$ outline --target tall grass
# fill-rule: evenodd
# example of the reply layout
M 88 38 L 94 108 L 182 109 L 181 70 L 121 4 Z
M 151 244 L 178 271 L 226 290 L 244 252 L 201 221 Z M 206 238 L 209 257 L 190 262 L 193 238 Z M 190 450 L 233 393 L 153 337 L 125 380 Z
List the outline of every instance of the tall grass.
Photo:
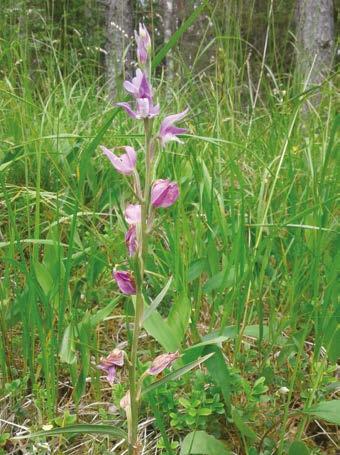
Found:
M 283 66 L 274 50 L 253 50 L 252 56 L 236 22 L 226 10 L 227 24 L 222 24 L 216 11 L 210 11 L 214 42 L 209 47 L 203 40 L 191 68 L 180 54 L 176 55 L 186 83 L 160 81 L 159 97 L 166 92 L 174 112 L 188 105 L 191 109 L 190 132 L 183 150 L 175 146 L 160 158 L 160 173 L 177 180 L 181 187 L 181 197 L 173 210 L 173 222 L 161 222 L 146 269 L 155 292 L 162 289 L 171 274 L 174 278 L 161 314 L 166 317 L 173 302 L 172 325 L 180 320 L 184 349 L 211 331 L 223 335 L 229 326 L 236 326 L 235 336 L 228 343 L 227 360 L 249 378 L 265 376 L 273 396 L 271 405 L 278 410 L 272 421 L 283 429 L 278 436 L 278 451 L 282 453 L 294 399 L 302 395 L 307 406 L 313 404 L 330 365 L 322 350 L 334 348 L 333 335 L 336 331 L 339 311 L 336 301 L 337 220 L 336 215 L 336 121 L 332 82 L 324 84 L 322 104 L 306 117 L 301 114 L 301 107 L 314 92 L 303 93 L 298 81 L 279 72 Z M 97 63 L 91 53 L 80 61 L 71 45 L 66 56 L 56 44 L 47 26 L 45 43 L 36 42 L 24 25 L 14 33 L 13 12 L 2 17 L 1 29 L 6 31 L 1 39 L 0 124 L 0 202 L 1 311 L 0 362 L 2 387 L 16 379 L 21 379 L 21 398 L 32 392 L 42 422 L 54 417 L 63 394 L 59 382 L 71 380 L 74 401 L 78 403 L 86 391 L 94 399 L 101 398 L 98 374 L 92 365 L 112 338 L 112 330 L 117 328 L 110 310 L 118 305 L 114 318 L 124 322 L 124 310 L 129 315 L 124 299 L 118 299 L 110 274 L 112 266 L 124 260 L 122 204 L 127 192 L 119 175 L 114 175 L 97 148 L 99 142 L 111 146 L 134 142 L 139 147 L 141 131 L 106 101 L 103 76 L 97 77 Z M 268 9 L 268 40 L 275 43 L 274 12 Z M 284 403 L 275 398 L 275 389 L 286 385 L 289 391 Z M 304 435 L 307 419 L 300 418 L 298 436 Z M 243 438 L 244 452 L 248 453 L 249 443 Z M 91 376 L 91 389 L 85 384 Z M 259 436 L 266 431 L 258 427 Z

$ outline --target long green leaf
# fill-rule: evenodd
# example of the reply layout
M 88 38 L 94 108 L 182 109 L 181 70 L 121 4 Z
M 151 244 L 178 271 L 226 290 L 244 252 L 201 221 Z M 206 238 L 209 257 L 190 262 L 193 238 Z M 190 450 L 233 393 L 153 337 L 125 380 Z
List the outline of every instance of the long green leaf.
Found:
M 161 303 L 165 296 L 171 284 L 173 277 L 171 276 L 166 284 L 162 290 L 157 296 L 151 303 L 149 307 L 147 307 L 144 314 L 143 321 L 147 320 L 148 318 L 159 305 Z
M 180 347 L 180 343 L 175 337 L 171 329 L 167 323 L 162 317 L 156 309 L 149 316 L 143 323 L 144 328 L 149 334 L 151 336 L 160 343 L 163 348 L 167 351 L 177 351 Z
M 145 388 L 143 389 L 142 394 L 146 394 L 164 384 L 170 381 L 177 379 L 197 366 L 201 364 L 207 360 L 215 354 L 213 353 L 209 353 L 211 354 L 205 355 L 206 356 L 200 358 L 193 362 L 191 362 L 183 367 L 167 375 L 163 378 L 151 384 Z
M 190 316 L 192 308 L 190 299 L 183 293 L 175 297 L 174 302 L 169 313 L 168 317 L 166 321 L 178 343 L 181 344 L 185 336 L 190 320 Z
M 112 436 L 117 438 L 121 438 L 126 439 L 127 435 L 125 431 L 114 427 L 110 425 L 92 424 L 77 424 L 68 426 L 55 428 L 50 430 L 42 431 L 37 432 L 26 435 L 22 435 L 11 438 L 15 440 L 24 439 L 28 439 L 66 434 L 102 434 Z
M 216 354 L 212 357 L 211 357 L 207 363 L 207 367 L 215 383 L 220 387 L 225 403 L 227 411 L 230 411 L 230 403 L 231 383 L 232 379 L 230 375 L 229 369 L 227 365 L 221 350 L 218 346 L 214 345 L 210 345 L 205 347 L 204 353 Z

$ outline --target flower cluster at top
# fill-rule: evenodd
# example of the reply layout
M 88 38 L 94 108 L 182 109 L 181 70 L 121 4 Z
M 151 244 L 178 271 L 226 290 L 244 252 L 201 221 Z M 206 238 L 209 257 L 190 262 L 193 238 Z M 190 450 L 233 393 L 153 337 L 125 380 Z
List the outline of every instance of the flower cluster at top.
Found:
M 122 107 L 132 119 L 152 119 L 160 114 L 160 108 L 158 104 L 154 104 L 152 87 L 147 75 L 147 66 L 150 58 L 151 40 L 148 32 L 144 25 L 139 24 L 139 33 L 135 33 L 138 60 L 141 67 L 136 70 L 136 76 L 130 81 L 124 81 L 124 88 L 134 99 L 135 105 L 134 109 L 128 102 L 120 102 L 116 105 Z M 141 200 L 142 196 L 139 176 L 136 168 L 137 162 L 137 151 L 131 146 L 116 147 L 113 151 L 101 145 L 102 150 L 117 172 L 133 178 L 136 196 Z M 168 179 L 157 179 L 152 184 L 151 188 L 150 201 L 152 209 L 169 207 L 176 202 L 179 196 L 178 184 Z M 141 204 L 127 204 L 125 211 L 125 219 L 129 227 L 125 235 L 125 240 L 129 256 L 133 256 L 138 253 L 139 243 L 139 231 L 138 227 L 141 221 Z M 157 135 L 152 139 L 154 146 L 158 143 L 160 148 L 164 148 L 167 143 L 171 141 L 181 142 L 177 135 L 185 133 L 186 129 L 177 127 L 175 123 L 184 118 L 188 111 L 187 109 L 182 112 L 165 117 L 161 123 Z M 128 295 L 135 295 L 136 287 L 132 274 L 128 271 L 119 271 L 113 270 L 113 276 L 121 292 Z M 117 155 L 116 151 L 122 150 L 124 152 Z

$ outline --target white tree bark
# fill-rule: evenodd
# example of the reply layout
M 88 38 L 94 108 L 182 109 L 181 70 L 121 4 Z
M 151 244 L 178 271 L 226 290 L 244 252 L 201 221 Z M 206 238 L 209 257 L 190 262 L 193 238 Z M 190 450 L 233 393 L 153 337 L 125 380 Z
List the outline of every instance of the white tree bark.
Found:
M 334 47 L 334 19 L 333 0 L 297 0 L 296 20 L 297 30 L 297 47 L 298 53 L 297 64 L 297 68 L 301 76 L 306 80 L 309 74 L 309 84 L 320 84 L 324 79 L 331 67 Z
M 107 36 L 106 43 L 106 59 L 105 57 L 108 91 L 109 95 L 111 99 L 115 98 L 116 92 L 117 81 L 123 77 L 126 70 L 130 70 L 132 51 L 126 48 L 131 45 L 133 34 L 133 11 L 132 0 L 107 0 L 106 19 Z
M 172 35 L 174 31 L 175 27 L 175 17 L 174 4 L 174 0 L 163 0 L 162 3 L 163 16 L 164 36 L 164 43 L 168 42 Z M 171 50 L 166 57 L 167 75 L 169 80 L 173 79 L 174 74 L 174 67 L 173 60 L 171 54 Z

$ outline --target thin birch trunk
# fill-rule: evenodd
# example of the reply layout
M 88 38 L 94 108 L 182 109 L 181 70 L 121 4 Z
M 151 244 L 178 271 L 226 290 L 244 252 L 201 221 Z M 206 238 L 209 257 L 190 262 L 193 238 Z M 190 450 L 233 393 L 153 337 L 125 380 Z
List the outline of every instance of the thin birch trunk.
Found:
M 297 70 L 304 80 L 309 79 L 309 84 L 320 84 L 328 74 L 332 64 L 334 45 L 334 19 L 333 0 L 298 0 L 296 13 L 297 39 Z
M 108 0 L 106 11 L 106 27 L 107 31 L 106 42 L 106 59 L 105 57 L 108 90 L 109 98 L 114 99 L 116 95 L 117 80 L 121 79 L 124 75 L 126 70 L 130 70 L 131 60 L 131 50 L 127 48 L 131 44 L 133 33 L 133 11 L 132 0 Z
M 163 15 L 164 37 L 164 43 L 168 42 L 174 31 L 175 27 L 174 20 L 175 22 L 174 0 L 162 0 L 163 11 Z M 174 76 L 174 64 L 173 59 L 171 55 L 171 50 L 166 57 L 167 75 L 168 80 L 172 80 Z

